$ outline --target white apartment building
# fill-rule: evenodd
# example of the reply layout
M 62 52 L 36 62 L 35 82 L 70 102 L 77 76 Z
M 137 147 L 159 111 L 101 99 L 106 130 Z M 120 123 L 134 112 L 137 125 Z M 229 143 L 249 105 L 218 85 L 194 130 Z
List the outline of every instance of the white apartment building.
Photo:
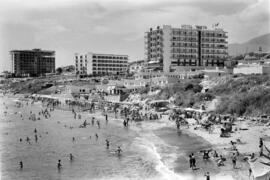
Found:
M 130 62 L 128 66 L 129 70 L 129 73 L 135 73 L 139 72 L 143 70 L 145 65 L 145 61 L 144 60 L 140 60 L 138 61 Z
M 150 28 L 150 31 L 145 33 L 145 58 L 149 65 L 149 69 L 154 69 L 161 70 L 165 72 L 168 72 L 173 69 L 195 69 L 199 67 L 224 67 L 224 61 L 227 57 L 228 53 L 228 49 L 227 34 L 223 29 L 217 28 L 209 29 L 205 26 L 199 26 L 193 27 L 190 25 L 182 25 L 181 28 L 174 28 L 169 25 L 164 25 L 161 29 L 158 25 L 156 29 Z
M 96 75 L 100 76 L 105 75 L 120 75 L 125 73 L 127 69 L 128 63 L 128 56 L 126 55 L 105 54 L 100 54 L 88 52 L 89 53 L 83 54 L 75 53 L 75 72 L 80 75 Z

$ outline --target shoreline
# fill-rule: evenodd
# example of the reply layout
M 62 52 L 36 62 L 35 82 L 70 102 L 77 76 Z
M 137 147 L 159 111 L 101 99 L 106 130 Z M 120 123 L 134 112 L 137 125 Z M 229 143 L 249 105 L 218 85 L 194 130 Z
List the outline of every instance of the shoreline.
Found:
M 244 180 L 249 179 L 249 173 L 250 165 L 248 161 L 244 160 L 247 154 L 240 151 L 240 155 L 238 156 L 237 161 L 236 169 L 233 168 L 231 157 L 233 152 L 236 152 L 231 150 L 230 139 L 234 139 L 234 135 L 230 138 L 226 138 L 226 142 L 220 144 L 224 138 L 221 139 L 219 136 L 219 132 L 214 132 L 213 134 L 209 134 L 207 130 L 199 129 L 195 130 L 196 125 L 190 125 L 189 128 L 182 127 L 179 137 L 184 136 L 190 137 L 191 141 L 189 147 L 184 150 L 186 154 L 186 159 L 177 159 L 175 162 L 176 166 L 174 170 L 176 173 L 180 173 L 187 176 L 191 174 L 195 175 L 195 178 L 201 179 L 205 179 L 204 174 L 210 171 L 211 179 L 215 179 L 234 180 Z M 226 158 L 226 161 L 224 162 L 225 166 L 217 167 L 217 158 L 213 158 L 213 151 L 210 152 L 210 160 L 203 160 L 203 153 L 200 153 L 201 150 L 207 150 L 209 149 L 216 150 L 219 155 L 222 154 L 222 156 Z M 172 126 L 167 128 L 171 130 L 170 134 L 174 136 L 173 139 L 168 138 L 163 135 L 156 135 L 161 138 L 167 143 L 171 145 L 177 146 L 178 148 L 182 148 L 181 144 L 177 144 L 177 141 L 174 140 L 177 139 L 177 130 L 172 121 Z M 196 157 L 196 163 L 199 169 L 194 171 L 189 168 L 188 155 L 193 152 Z M 178 166 L 179 163 L 183 164 L 183 162 L 187 162 L 184 169 L 182 165 Z M 166 117 L 161 121 L 168 121 Z M 192 142 L 196 142 L 197 140 L 197 145 L 192 144 Z M 211 138 L 214 134 L 214 139 Z
M 177 173 L 179 173 L 185 175 L 193 174 L 195 177 L 200 178 L 198 177 L 203 177 L 206 172 L 210 172 L 212 175 L 217 174 L 219 173 L 219 169 L 214 167 L 214 163 L 212 159 L 206 161 L 202 159 L 202 155 L 201 151 L 205 149 L 211 149 L 213 148 L 211 144 L 207 141 L 201 137 L 186 130 L 178 131 L 177 133 L 177 130 L 172 128 L 161 128 L 163 129 L 156 130 L 154 133 L 163 140 L 170 145 L 178 148 L 178 152 L 182 154 L 180 155 L 179 155 L 175 161 L 175 166 L 173 170 Z M 189 159 L 188 155 L 192 153 L 194 153 L 194 154 L 196 158 L 196 164 L 199 169 L 195 170 L 191 170 L 189 166 Z

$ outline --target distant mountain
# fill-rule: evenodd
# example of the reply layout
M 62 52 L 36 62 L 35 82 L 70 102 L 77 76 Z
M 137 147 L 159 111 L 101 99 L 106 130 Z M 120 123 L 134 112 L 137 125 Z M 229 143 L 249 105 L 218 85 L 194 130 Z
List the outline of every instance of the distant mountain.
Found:
M 247 52 L 258 52 L 260 46 L 261 48 L 262 46 L 262 52 L 270 52 L 270 33 L 263 35 L 254 38 L 246 42 L 241 44 L 237 43 L 230 44 L 228 45 L 228 49 L 229 55 L 236 55 L 243 54 Z

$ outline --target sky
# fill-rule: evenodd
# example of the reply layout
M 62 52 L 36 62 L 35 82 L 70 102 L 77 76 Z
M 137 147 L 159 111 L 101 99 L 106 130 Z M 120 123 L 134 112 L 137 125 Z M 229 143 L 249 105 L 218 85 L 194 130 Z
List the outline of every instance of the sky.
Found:
M 77 52 L 82 53 L 89 52 L 122 54 L 129 55 L 129 61 L 144 59 L 144 34 L 151 27 L 156 28 L 156 26 L 171 25 L 174 27 L 179 27 L 184 24 L 197 25 L 205 25 L 209 27 L 216 23 L 219 23 L 219 27 L 228 32 L 228 39 L 229 43 L 240 43 L 245 42 L 254 37 L 265 34 L 270 32 L 270 9 L 269 0 L 0 0 L 0 73 L 4 70 L 10 70 L 10 56 L 9 51 L 15 49 L 21 50 L 38 48 L 56 51 L 56 67 L 74 64 L 74 54 Z

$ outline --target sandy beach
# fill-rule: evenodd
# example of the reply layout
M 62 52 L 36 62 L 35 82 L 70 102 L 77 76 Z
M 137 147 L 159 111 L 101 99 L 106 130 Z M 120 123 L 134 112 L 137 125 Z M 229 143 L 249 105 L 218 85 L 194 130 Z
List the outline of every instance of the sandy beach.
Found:
M 248 173 L 249 168 L 253 169 L 254 173 L 255 169 L 251 162 L 247 161 L 244 161 L 245 156 L 250 158 L 249 154 L 255 153 L 255 158 L 259 157 L 259 150 L 260 152 L 259 143 L 259 139 L 263 137 L 265 146 L 270 147 L 270 131 L 269 126 L 263 125 L 258 123 L 254 121 L 246 121 L 237 121 L 234 126 L 234 130 L 230 137 L 222 138 L 220 136 L 220 130 L 221 126 L 217 125 L 214 126 L 214 130 L 210 133 L 204 129 L 200 128 L 194 128 L 198 125 L 193 125 L 187 130 L 195 135 L 202 137 L 206 141 L 210 143 L 216 150 L 224 155 L 229 158 L 233 155 L 231 154 L 236 152 L 232 150 L 231 141 L 236 142 L 236 147 L 241 155 L 241 158 L 239 158 L 239 167 L 236 171 L 229 167 L 221 167 L 220 174 L 222 175 L 231 174 L 234 179 L 249 179 L 249 171 Z M 232 166 L 230 158 L 227 166 Z M 264 153 L 269 154 L 265 150 Z M 270 167 L 267 171 L 265 172 L 269 171 Z

